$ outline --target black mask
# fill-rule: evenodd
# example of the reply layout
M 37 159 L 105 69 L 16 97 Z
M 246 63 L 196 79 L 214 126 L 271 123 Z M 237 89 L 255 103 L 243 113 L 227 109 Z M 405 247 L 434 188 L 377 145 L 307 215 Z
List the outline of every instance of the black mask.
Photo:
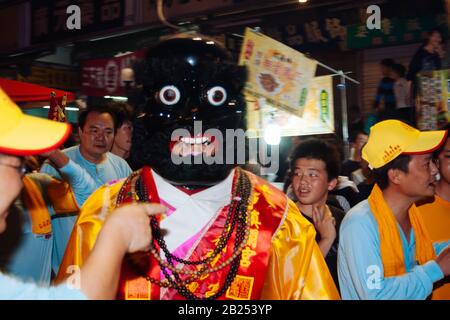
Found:
M 214 141 L 202 134 L 209 129 L 218 129 L 226 141 L 225 129 L 244 128 L 245 101 L 241 92 L 246 81 L 246 69 L 232 63 L 228 53 L 214 41 L 201 36 L 202 40 L 194 40 L 195 36 L 187 38 L 175 38 L 161 42 L 150 50 L 145 60 L 135 67 L 136 83 L 142 87 L 145 103 L 141 106 L 142 116 L 138 118 L 135 124 L 132 153 L 135 161 L 143 165 L 149 165 L 159 174 L 175 184 L 197 186 L 212 185 L 224 179 L 235 165 L 231 164 L 196 164 L 195 157 L 201 157 Z M 194 153 L 186 155 L 192 159 L 192 164 L 174 164 L 170 153 L 179 151 L 182 141 L 172 141 L 171 136 L 175 129 L 186 129 L 190 134 L 192 143 L 194 138 L 206 140 L 199 146 L 199 140 L 195 140 L 197 150 L 203 150 L 200 154 Z M 195 136 L 200 132 L 194 132 L 194 121 L 202 121 L 202 129 L 201 136 Z M 237 154 L 236 149 L 227 151 L 224 147 L 223 152 L 224 163 L 228 151 Z

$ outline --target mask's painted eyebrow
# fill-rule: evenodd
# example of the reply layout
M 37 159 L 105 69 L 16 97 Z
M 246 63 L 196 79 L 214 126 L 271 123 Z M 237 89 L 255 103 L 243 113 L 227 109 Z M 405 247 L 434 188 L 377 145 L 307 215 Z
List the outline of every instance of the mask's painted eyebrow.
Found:
M 319 171 L 319 169 L 312 167 L 308 167 L 305 169 L 315 171 Z M 298 167 L 294 167 L 294 170 L 299 170 L 302 168 Z

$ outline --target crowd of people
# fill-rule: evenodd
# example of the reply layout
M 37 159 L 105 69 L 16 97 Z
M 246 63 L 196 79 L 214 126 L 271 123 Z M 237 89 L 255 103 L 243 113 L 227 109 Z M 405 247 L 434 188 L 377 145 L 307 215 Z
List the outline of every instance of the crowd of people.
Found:
M 385 115 L 394 110 L 405 109 L 400 121 L 389 117 L 373 125 L 368 133 L 360 125 L 351 134 L 351 156 L 343 162 L 336 146 L 320 138 L 302 139 L 291 151 L 284 189 L 287 195 L 259 177 L 235 165 L 198 163 L 174 164 L 170 155 L 181 150 L 194 158 L 197 153 L 210 155 L 218 152 L 218 141 L 208 136 L 191 136 L 173 140 L 174 129 L 192 129 L 194 119 L 200 119 L 208 129 L 243 128 L 245 104 L 241 91 L 245 82 L 245 68 L 234 64 L 222 47 L 187 37 L 175 37 L 163 41 L 151 50 L 143 63 L 136 68 L 136 78 L 146 97 L 139 116 L 128 104 L 116 103 L 88 107 L 80 112 L 77 125 L 78 144 L 65 148 L 61 147 L 72 130 L 67 124 L 25 116 L 0 88 L 0 173 L 1 177 L 0 219 L 0 299 L 352 299 L 450 299 L 450 148 L 449 125 L 443 130 L 422 132 L 407 124 L 412 115 L 403 93 L 405 69 L 386 60 L 382 68 L 390 68 L 396 80 L 383 79 L 381 84 Z M 37 164 L 29 157 L 38 156 L 46 161 Z M 216 79 L 212 86 L 204 74 Z
M 374 104 L 374 109 L 378 120 L 397 119 L 412 125 L 416 125 L 417 103 L 416 99 L 419 93 L 418 76 L 420 72 L 424 72 L 442 69 L 442 62 L 445 57 L 445 52 L 443 48 L 443 39 L 442 34 L 439 28 L 434 28 L 428 32 L 427 40 L 419 48 L 412 58 L 407 69 L 401 64 L 396 62 L 390 58 L 383 59 L 380 63 L 380 68 L 382 76 L 378 86 Z

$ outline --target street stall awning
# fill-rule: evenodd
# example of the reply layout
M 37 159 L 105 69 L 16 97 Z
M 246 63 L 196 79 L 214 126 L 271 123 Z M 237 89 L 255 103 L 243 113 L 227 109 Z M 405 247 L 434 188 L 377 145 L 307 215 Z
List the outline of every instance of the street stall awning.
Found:
M 13 101 L 17 103 L 24 103 L 45 102 L 48 104 L 52 92 L 55 92 L 57 98 L 67 95 L 67 102 L 72 102 L 75 98 L 75 94 L 73 93 L 46 87 L 30 83 L 7 79 L 5 78 L 0 78 L 0 86 Z

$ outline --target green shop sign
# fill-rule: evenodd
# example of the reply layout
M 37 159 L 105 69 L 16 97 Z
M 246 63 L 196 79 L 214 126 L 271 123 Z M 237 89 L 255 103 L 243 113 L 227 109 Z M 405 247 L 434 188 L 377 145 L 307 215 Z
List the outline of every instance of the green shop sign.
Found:
M 365 24 L 347 26 L 347 44 L 346 42 L 347 49 L 359 49 L 378 46 L 394 45 L 411 42 L 417 42 L 423 40 L 426 36 L 427 31 L 437 26 L 441 27 L 445 37 L 447 37 L 449 33 L 447 23 L 446 15 L 439 15 L 432 17 L 421 17 L 406 19 L 386 18 L 382 18 L 380 29 L 369 30 Z

